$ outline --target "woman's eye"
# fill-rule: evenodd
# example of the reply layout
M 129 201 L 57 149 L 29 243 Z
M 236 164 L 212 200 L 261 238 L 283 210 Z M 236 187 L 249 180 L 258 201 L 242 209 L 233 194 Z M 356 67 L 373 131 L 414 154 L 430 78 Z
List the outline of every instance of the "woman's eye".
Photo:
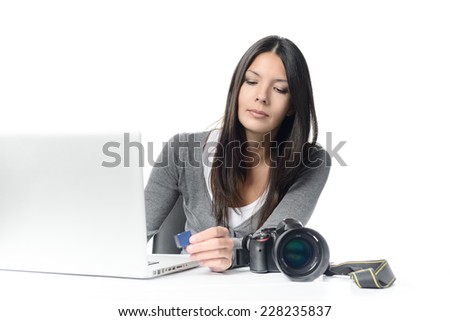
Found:
M 248 79 L 246 79 L 245 82 L 246 84 L 251 85 L 255 85 L 258 83 L 256 81 Z
M 287 94 L 288 92 L 288 90 L 284 88 L 282 88 L 274 87 L 274 90 L 279 93 L 282 94 Z

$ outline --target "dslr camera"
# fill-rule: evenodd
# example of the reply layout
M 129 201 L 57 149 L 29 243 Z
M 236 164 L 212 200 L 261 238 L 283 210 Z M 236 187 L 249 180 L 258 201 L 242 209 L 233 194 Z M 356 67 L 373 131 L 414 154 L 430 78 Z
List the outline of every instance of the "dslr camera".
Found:
M 306 228 L 298 221 L 289 217 L 280 222 L 277 228 L 266 228 L 254 234 L 247 235 L 243 240 L 243 248 L 248 250 L 250 270 L 255 273 L 282 272 L 290 279 L 294 281 L 311 281 L 324 274 L 329 266 L 329 249 L 326 241 L 319 233 L 312 229 Z

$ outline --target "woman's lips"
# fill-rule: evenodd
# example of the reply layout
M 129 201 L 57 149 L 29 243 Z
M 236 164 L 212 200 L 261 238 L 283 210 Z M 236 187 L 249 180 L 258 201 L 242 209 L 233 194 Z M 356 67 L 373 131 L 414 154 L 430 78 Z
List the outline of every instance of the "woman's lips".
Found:
M 248 111 L 253 117 L 258 118 L 263 118 L 268 117 L 268 115 L 262 111 L 261 111 L 254 109 L 248 109 Z

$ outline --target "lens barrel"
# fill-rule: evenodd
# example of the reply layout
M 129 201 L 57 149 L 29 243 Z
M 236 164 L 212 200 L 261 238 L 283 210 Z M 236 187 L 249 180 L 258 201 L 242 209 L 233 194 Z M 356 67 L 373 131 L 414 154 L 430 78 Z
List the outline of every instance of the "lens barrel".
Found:
M 324 274 L 329 265 L 329 250 L 326 240 L 316 231 L 308 228 L 301 227 L 292 229 L 286 231 L 279 236 L 276 241 L 273 250 L 273 258 L 278 269 L 289 277 L 292 281 L 311 281 Z

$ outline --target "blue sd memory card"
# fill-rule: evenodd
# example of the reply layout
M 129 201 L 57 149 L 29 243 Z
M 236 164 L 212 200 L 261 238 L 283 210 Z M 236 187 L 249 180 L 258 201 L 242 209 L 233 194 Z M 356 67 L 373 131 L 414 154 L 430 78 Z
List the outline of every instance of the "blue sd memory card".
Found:
M 174 238 L 175 238 L 176 246 L 179 248 L 183 248 L 189 245 L 190 244 L 189 239 L 191 236 L 191 231 L 186 231 L 175 235 Z

